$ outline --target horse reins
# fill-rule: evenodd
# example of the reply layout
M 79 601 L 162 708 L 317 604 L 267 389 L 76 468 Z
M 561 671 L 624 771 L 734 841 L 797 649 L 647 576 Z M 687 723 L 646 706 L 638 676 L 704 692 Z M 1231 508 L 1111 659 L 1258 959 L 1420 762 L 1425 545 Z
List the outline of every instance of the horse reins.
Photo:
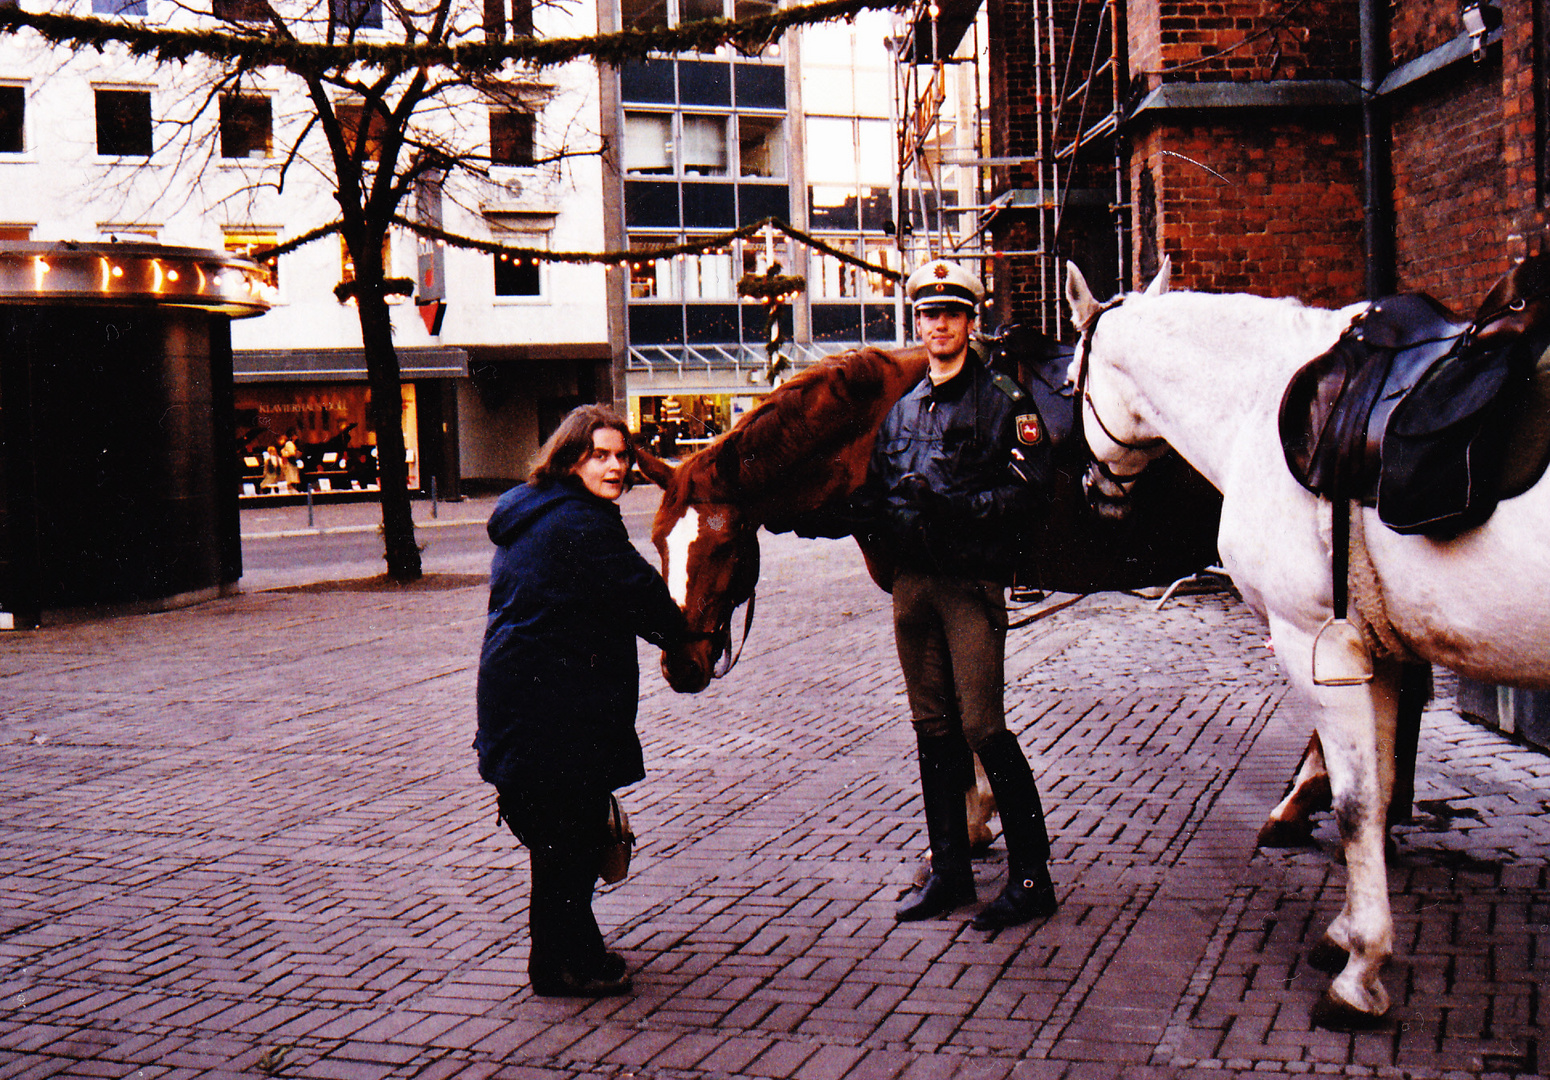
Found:
M 1078 345 L 1077 390 L 1087 411 L 1107 439 L 1120 448 L 1132 451 L 1148 451 L 1166 443 L 1163 437 L 1154 437 L 1134 442 L 1127 441 L 1116 436 L 1102 418 L 1090 393 L 1088 379 L 1092 341 L 1098 322 L 1105 313 L 1122 305 L 1125 297 L 1121 294 L 1098 306 L 1083 322 Z M 1103 477 L 1118 487 L 1123 495 L 1127 495 L 1142 474 L 1144 468 L 1132 474 L 1122 475 L 1115 473 L 1107 463 L 1093 458 L 1091 463 Z

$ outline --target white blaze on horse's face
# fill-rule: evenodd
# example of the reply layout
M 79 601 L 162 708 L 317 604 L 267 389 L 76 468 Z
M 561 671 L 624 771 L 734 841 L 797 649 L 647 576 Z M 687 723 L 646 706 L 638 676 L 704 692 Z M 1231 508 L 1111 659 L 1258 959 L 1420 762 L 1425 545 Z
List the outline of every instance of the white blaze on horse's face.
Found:
M 671 596 L 681 609 L 687 609 L 689 548 L 700 532 L 700 516 L 694 505 L 689 505 L 682 516 L 669 532 L 663 549 L 668 588 Z

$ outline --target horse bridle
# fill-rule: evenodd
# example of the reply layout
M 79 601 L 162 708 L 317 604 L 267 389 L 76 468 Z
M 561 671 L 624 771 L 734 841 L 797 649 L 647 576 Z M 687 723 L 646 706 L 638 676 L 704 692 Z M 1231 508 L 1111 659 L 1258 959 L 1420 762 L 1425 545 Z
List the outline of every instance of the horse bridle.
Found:
M 722 678 L 734 668 L 740 657 L 749 635 L 754 618 L 756 606 L 756 588 L 758 572 L 758 547 L 755 539 L 753 580 L 744 599 L 736 601 L 729 606 L 726 616 L 711 631 L 686 631 L 683 638 L 688 641 L 718 641 L 722 643 L 717 651 L 711 674 L 713 678 Z M 735 651 L 732 647 L 732 623 L 739 607 L 744 608 L 743 633 Z
M 1122 305 L 1126 299 L 1123 293 L 1101 304 L 1085 319 L 1081 327 L 1078 346 L 1077 389 L 1085 409 L 1109 441 L 1125 450 L 1144 452 L 1166 444 L 1166 440 L 1159 436 L 1137 441 L 1127 441 L 1116 436 L 1103 420 L 1090 393 L 1088 378 L 1092 341 L 1098 322 L 1104 314 Z M 1118 488 L 1122 496 L 1127 497 L 1146 467 L 1129 474 L 1118 474 L 1106 463 L 1094 457 L 1090 463 L 1103 477 Z

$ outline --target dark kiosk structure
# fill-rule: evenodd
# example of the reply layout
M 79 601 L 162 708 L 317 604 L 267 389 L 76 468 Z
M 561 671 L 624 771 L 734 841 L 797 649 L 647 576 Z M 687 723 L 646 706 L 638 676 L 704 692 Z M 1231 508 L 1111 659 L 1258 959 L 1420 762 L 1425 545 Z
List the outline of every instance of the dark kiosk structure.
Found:
M 151 611 L 212 598 L 233 587 L 242 573 L 234 447 L 230 320 L 267 311 L 266 286 L 258 266 L 221 252 L 138 244 L 21 242 L 0 244 L 0 628 L 36 627 L 46 612 L 74 609 Z

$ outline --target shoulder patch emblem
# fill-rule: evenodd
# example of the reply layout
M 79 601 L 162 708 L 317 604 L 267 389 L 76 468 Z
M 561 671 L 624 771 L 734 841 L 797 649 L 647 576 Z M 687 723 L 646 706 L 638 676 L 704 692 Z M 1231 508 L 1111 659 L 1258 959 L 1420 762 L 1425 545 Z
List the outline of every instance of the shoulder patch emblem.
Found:
M 1017 436 L 1020 442 L 1026 445 L 1036 445 L 1042 441 L 1043 435 L 1040 419 L 1037 414 L 1022 414 L 1015 417 Z

